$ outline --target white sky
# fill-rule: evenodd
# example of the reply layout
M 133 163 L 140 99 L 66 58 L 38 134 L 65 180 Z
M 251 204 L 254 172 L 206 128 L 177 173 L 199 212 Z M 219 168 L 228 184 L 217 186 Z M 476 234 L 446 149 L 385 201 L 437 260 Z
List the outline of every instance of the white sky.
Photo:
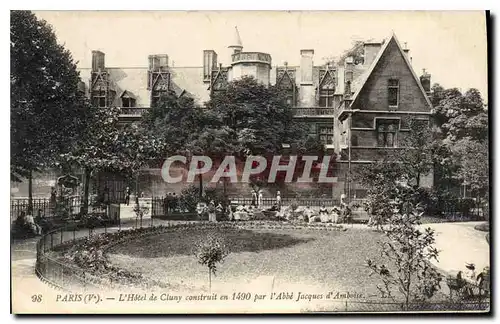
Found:
M 317 65 L 322 64 L 325 57 L 340 54 L 349 47 L 353 38 L 380 40 L 389 36 L 393 30 L 402 44 L 407 43 L 414 68 L 419 76 L 423 67 L 432 74 L 432 83 L 439 83 L 445 87 L 457 87 L 463 90 L 473 87 L 478 88 L 487 100 L 487 62 L 486 29 L 484 12 L 449 11 L 445 12 L 432 11 L 378 12 L 347 11 L 341 12 L 328 11 L 290 12 L 280 11 L 222 12 L 110 11 L 36 11 L 37 15 L 52 24 L 60 42 L 73 53 L 74 59 L 80 62 L 79 67 L 91 67 L 91 50 L 99 49 L 106 53 L 106 65 L 112 67 L 147 67 L 147 56 L 151 54 L 167 53 L 176 66 L 202 66 L 202 49 L 213 49 L 218 53 L 220 62 L 228 63 L 229 51 L 227 47 L 233 38 L 234 26 L 238 26 L 245 51 L 259 51 L 271 54 L 274 65 L 282 65 L 285 60 L 291 65 L 299 65 L 300 49 L 314 48 L 315 52 L 314 61 Z

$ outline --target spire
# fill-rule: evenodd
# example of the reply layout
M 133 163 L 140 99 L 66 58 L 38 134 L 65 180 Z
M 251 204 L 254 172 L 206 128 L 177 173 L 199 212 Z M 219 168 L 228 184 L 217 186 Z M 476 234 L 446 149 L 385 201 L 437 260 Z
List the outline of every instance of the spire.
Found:
M 232 48 L 234 51 L 235 52 L 241 52 L 241 51 L 243 48 L 242 42 L 241 40 L 237 26 L 235 26 L 235 32 L 233 35 L 232 42 L 231 40 L 231 45 L 228 46 L 228 48 Z

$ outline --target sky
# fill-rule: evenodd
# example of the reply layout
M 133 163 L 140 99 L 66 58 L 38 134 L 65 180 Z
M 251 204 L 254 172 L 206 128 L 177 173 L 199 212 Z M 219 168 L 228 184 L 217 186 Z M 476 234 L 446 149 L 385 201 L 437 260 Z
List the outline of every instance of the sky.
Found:
M 211 48 L 218 53 L 219 60 L 226 65 L 229 60 L 230 51 L 227 47 L 233 38 L 234 26 L 238 28 L 245 51 L 259 51 L 271 54 L 273 65 L 281 65 L 286 61 L 290 65 L 299 65 L 301 49 L 315 49 L 314 65 L 323 64 L 326 57 L 337 56 L 350 47 L 354 39 L 379 41 L 395 33 L 401 44 L 407 44 L 415 71 L 420 75 L 424 67 L 432 76 L 431 82 L 440 84 L 446 88 L 457 87 L 464 91 L 470 88 L 477 88 L 487 98 L 487 46 L 485 14 L 481 11 L 292 11 L 149 11 L 34 11 L 37 15 L 52 25 L 60 43 L 71 51 L 80 68 L 89 68 L 91 64 L 91 50 L 102 50 L 106 55 L 106 67 L 146 67 L 148 54 L 168 54 L 171 66 L 202 66 L 202 50 Z

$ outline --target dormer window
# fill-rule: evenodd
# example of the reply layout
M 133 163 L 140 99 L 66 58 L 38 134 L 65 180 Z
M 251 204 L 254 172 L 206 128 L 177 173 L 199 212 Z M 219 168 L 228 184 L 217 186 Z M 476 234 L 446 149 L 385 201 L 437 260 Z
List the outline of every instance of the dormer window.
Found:
M 277 79 L 276 86 L 281 89 L 284 93 L 286 97 L 286 101 L 288 105 L 293 107 L 296 106 L 297 90 L 295 83 L 295 69 L 288 69 L 287 63 L 285 61 L 285 67 L 277 69 Z
M 326 69 L 320 70 L 319 94 L 319 107 L 334 107 L 334 97 L 336 85 L 336 70 L 331 70 L 329 66 L 327 65 Z
M 395 108 L 399 106 L 399 80 L 395 79 L 389 79 L 388 82 L 388 103 L 389 107 L 393 107 Z
M 136 99 L 134 95 L 130 92 L 125 90 L 121 96 L 121 107 L 128 108 L 136 107 Z

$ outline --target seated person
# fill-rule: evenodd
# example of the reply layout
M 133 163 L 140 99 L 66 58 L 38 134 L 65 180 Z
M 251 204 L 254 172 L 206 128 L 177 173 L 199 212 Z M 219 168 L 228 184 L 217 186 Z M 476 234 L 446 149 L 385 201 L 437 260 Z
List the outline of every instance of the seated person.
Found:
M 26 222 L 31 228 L 34 234 L 39 235 L 41 235 L 41 228 L 35 221 L 32 215 L 30 214 L 28 214 L 25 218 Z
M 319 210 L 319 214 L 321 221 L 321 222 L 326 223 L 324 222 L 329 222 L 330 220 L 329 214 L 327 208 L 326 209 L 325 205 L 322 205 Z
M 340 211 L 338 207 L 336 206 L 334 206 L 331 212 L 331 219 L 333 223 L 339 223 L 339 219 Z
M 328 211 L 324 204 L 320 207 L 319 211 L 319 215 L 328 214 Z

